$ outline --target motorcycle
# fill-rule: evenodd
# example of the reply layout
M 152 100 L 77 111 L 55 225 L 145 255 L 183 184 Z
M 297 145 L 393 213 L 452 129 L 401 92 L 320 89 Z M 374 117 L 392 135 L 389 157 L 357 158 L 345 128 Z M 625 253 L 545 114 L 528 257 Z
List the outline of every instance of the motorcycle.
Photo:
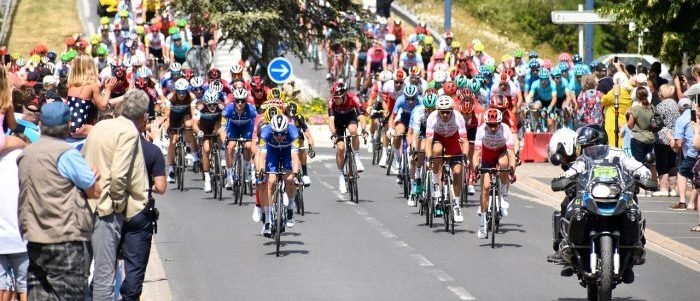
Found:
M 557 233 L 561 234 L 559 249 L 565 262 L 570 268 L 562 270 L 562 276 L 577 275 L 581 285 L 587 289 L 588 301 L 608 301 L 612 299 L 612 291 L 619 283 L 631 283 L 634 278 L 631 268 L 635 265 L 643 264 L 645 260 L 644 239 L 645 220 L 638 205 L 636 195 L 638 186 L 651 191 L 659 190 L 655 180 L 633 176 L 636 170 L 630 171 L 622 168 L 619 157 L 608 158 L 609 148 L 604 145 L 588 147 L 583 151 L 587 154 L 578 159 L 585 161 L 585 169 L 574 176 L 556 178 L 552 180 L 551 187 L 553 191 L 564 191 L 570 188 L 576 192 L 564 213 L 555 212 L 553 216 L 554 239 L 557 240 Z

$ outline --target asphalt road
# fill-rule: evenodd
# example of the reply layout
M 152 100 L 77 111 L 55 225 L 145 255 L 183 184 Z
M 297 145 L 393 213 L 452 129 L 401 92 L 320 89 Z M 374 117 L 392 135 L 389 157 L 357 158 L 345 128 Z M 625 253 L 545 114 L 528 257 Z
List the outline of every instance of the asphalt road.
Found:
M 465 222 L 457 226 L 455 235 L 448 234 L 439 228 L 427 228 L 415 208 L 407 207 L 393 178 L 383 176 L 384 169 L 369 165 L 369 158 L 365 159 L 367 169 L 359 180 L 361 202 L 357 205 L 345 201 L 347 197 L 337 193 L 337 171 L 330 149 L 319 149 L 317 158 L 309 167 L 314 184 L 305 192 L 307 215 L 297 217 L 297 225 L 282 236 L 283 257 L 275 257 L 273 240 L 260 236 L 260 226 L 250 219 L 254 201 L 247 197 L 243 206 L 233 205 L 231 197 L 219 202 L 203 192 L 201 178 L 188 173 L 185 193 L 170 189 L 158 202 L 161 213 L 161 220 L 156 241 L 175 300 L 428 300 L 585 300 L 585 291 L 574 278 L 559 277 L 559 267 L 546 262 L 544 257 L 551 252 L 550 208 L 528 201 L 529 195 L 514 185 L 511 200 L 510 215 L 503 221 L 502 232 L 497 237 L 498 247 L 492 250 L 488 241 L 477 239 L 475 232 L 478 222 L 474 207 L 465 208 Z M 620 300 L 697 300 L 698 273 L 650 251 L 645 265 L 636 267 L 636 282 L 630 285 L 620 285 L 613 293 Z

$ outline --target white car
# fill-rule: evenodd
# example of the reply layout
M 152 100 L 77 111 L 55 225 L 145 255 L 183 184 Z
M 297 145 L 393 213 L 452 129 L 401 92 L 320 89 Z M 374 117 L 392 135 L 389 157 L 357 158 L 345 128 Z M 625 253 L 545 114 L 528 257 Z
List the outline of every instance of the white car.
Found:
M 615 53 L 603 55 L 595 59 L 591 64 L 592 66 L 602 62 L 605 65 L 611 64 L 616 56 L 624 65 L 632 65 L 636 66 L 641 65 L 650 68 L 651 64 L 655 62 L 660 62 L 659 60 L 651 55 L 638 54 L 630 53 Z M 669 72 L 668 64 L 661 63 L 661 72 L 660 76 L 672 83 L 673 78 Z

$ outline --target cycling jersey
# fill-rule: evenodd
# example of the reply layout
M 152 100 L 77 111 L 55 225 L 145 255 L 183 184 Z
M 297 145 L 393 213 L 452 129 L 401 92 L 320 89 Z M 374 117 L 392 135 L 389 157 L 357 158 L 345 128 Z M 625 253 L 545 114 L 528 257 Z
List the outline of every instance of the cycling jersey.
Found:
M 391 114 L 395 117 L 394 122 L 402 122 L 405 126 L 409 125 L 410 121 L 411 113 L 417 106 L 422 105 L 422 98 L 418 97 L 414 102 L 413 107 L 409 104 L 404 95 L 402 95 L 397 99 Z M 400 117 L 397 119 L 396 117 Z
M 540 80 L 536 80 L 531 87 L 529 93 L 530 97 L 533 97 L 533 101 L 541 101 L 543 105 L 549 105 L 552 99 L 556 99 L 557 92 L 554 88 L 554 83 L 550 82 L 546 87 L 542 87 Z
M 460 155 L 462 152 L 459 140 L 468 138 L 464 119 L 458 111 L 453 110 L 450 119 L 445 123 L 439 115 L 439 111 L 433 111 L 428 117 L 426 123 L 426 138 L 432 138 L 442 144 L 446 154 L 449 155 Z
M 578 97 L 583 90 L 583 88 L 580 82 L 580 79 L 577 80 L 574 76 L 574 79 L 569 81 L 569 87 L 568 85 L 569 90 L 573 92 L 574 93 L 574 97 Z
M 494 83 L 491 87 L 491 95 L 497 95 L 501 93 L 502 92 L 507 96 L 513 99 L 517 98 L 517 91 L 520 89 L 516 86 L 518 85 L 512 81 L 508 81 L 508 87 L 502 91 L 501 92 L 500 83 Z
M 334 124 L 337 135 L 341 136 L 345 134 L 345 129 L 351 124 L 358 124 L 358 116 L 363 114 L 361 103 L 358 96 L 352 92 L 347 92 L 344 98 L 344 102 L 340 104 L 335 104 L 332 98 L 329 100 L 328 111 L 329 116 L 334 116 Z
M 245 104 L 245 107 L 239 113 L 234 104 L 228 104 L 223 112 L 223 117 L 225 117 L 227 121 L 227 137 L 231 139 L 236 139 L 241 138 L 248 139 L 252 139 L 255 124 L 254 121 L 258 115 L 254 106 L 250 104 Z
M 367 51 L 363 51 L 361 50 L 357 52 L 357 57 L 358 61 L 357 68 L 356 72 L 361 73 L 365 72 L 368 59 L 368 55 Z
M 413 131 L 420 139 L 424 139 L 426 134 L 426 124 L 429 114 L 427 114 L 425 107 L 422 105 L 417 105 L 411 113 L 409 123 L 410 127 Z
M 393 61 L 393 56 L 396 54 L 398 54 L 398 49 L 395 43 L 391 45 L 389 45 L 384 48 L 386 52 L 386 60 L 388 65 L 392 65 Z
M 224 104 L 220 102 L 215 106 L 212 111 L 209 106 L 203 103 L 199 102 L 195 105 L 197 109 L 194 115 L 192 119 L 199 120 L 198 125 L 200 130 L 205 134 L 213 134 L 215 129 L 221 124 L 221 120 L 222 112 L 224 108 Z
M 404 80 L 404 86 L 408 84 L 413 84 L 418 87 L 418 95 L 422 95 L 424 92 L 428 87 L 428 83 L 425 79 L 421 78 L 419 78 L 417 83 L 414 83 L 412 82 L 410 77 L 409 77 Z
M 485 167 L 493 167 L 498 163 L 498 159 L 503 152 L 507 150 L 513 150 L 514 146 L 514 141 L 512 132 L 508 125 L 501 123 L 498 129 L 494 132 L 487 128 L 487 124 L 482 124 L 477 130 L 475 144 L 475 150 L 481 151 L 481 164 Z
M 299 131 L 295 126 L 290 124 L 286 133 L 281 141 L 278 141 L 270 126 L 266 126 L 261 129 L 259 144 L 259 151 L 266 156 L 265 171 L 269 173 L 276 173 L 278 170 L 278 166 L 281 164 L 284 170 L 292 170 L 292 152 L 298 152 L 299 144 L 298 140 L 299 136 Z
M 191 47 L 190 44 L 185 41 L 181 41 L 180 47 L 176 44 L 178 43 L 172 42 L 170 46 L 170 52 L 174 54 L 173 55 L 176 61 L 182 63 L 184 63 L 186 59 L 187 54 Z
M 394 81 L 390 80 L 388 81 L 382 85 L 382 92 L 387 94 L 390 96 L 388 104 L 388 110 L 393 112 L 393 109 L 395 105 L 395 101 L 401 96 L 403 95 L 403 90 L 405 86 L 404 82 L 397 88 Z
M 524 80 L 525 82 L 523 91 L 527 93 L 528 92 L 530 91 L 532 86 L 535 81 L 538 81 L 538 76 L 533 74 L 531 71 L 528 71 L 525 75 Z
M 415 66 L 419 66 L 422 70 L 423 66 L 423 60 L 421 56 L 414 53 L 412 57 L 408 56 L 408 52 L 403 52 L 400 57 L 399 62 L 399 66 L 405 70 L 409 70 L 411 68 Z

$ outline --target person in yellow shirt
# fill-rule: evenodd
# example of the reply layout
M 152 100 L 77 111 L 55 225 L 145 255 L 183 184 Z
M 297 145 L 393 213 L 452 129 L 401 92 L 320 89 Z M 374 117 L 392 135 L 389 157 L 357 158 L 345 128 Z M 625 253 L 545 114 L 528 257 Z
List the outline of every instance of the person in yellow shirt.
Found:
M 619 103 L 618 116 L 619 133 L 621 134 L 623 128 L 627 122 L 626 115 L 632 105 L 631 88 L 627 75 L 623 72 L 618 71 L 613 77 L 614 86 L 612 90 L 611 90 L 603 96 L 601 101 L 604 109 L 605 123 L 605 128 L 608 138 L 608 144 L 614 147 L 621 148 L 623 140 L 621 135 L 618 139 L 615 139 L 615 110 L 614 106 L 615 102 L 615 92 L 619 93 L 618 99 Z
M 150 22 L 150 20 L 156 16 L 161 7 L 161 1 L 159 0 L 142 0 L 142 17 L 145 22 Z

